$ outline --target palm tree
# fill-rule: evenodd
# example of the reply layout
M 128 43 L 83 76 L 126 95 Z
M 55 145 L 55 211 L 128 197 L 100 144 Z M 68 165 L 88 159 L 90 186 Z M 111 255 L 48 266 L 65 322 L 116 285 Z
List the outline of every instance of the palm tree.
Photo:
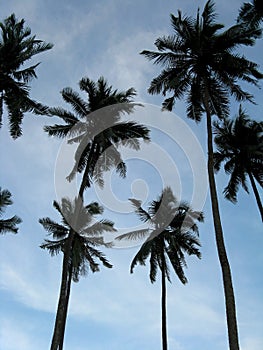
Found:
M 15 235 L 18 231 L 18 227 L 16 225 L 20 224 L 23 221 L 16 215 L 8 219 L 0 219 L 0 234 L 4 234 L 8 232 L 15 233 Z M 11 199 L 11 194 L 8 190 L 4 189 L 2 190 L 0 186 L 0 216 L 1 218 L 5 210 L 5 208 L 13 203 Z
M 32 111 L 39 113 L 44 113 L 47 108 L 28 97 L 30 88 L 29 83 L 33 78 L 37 78 L 36 69 L 39 63 L 33 65 L 26 68 L 22 66 L 34 56 L 40 53 L 51 49 L 53 45 L 42 41 L 31 35 L 31 31 L 29 27 L 25 27 L 25 23 L 24 19 L 18 21 L 14 14 L 13 14 L 0 23 L 1 34 L 0 41 L 0 128 L 2 124 L 3 104 L 5 103 L 8 113 L 10 129 L 10 134 L 14 139 L 22 135 L 22 131 L 21 126 L 23 118 L 25 112 Z
M 230 175 L 230 180 L 224 190 L 224 194 L 227 199 L 233 202 L 237 202 L 237 193 L 240 185 L 249 193 L 246 181 L 246 177 L 248 176 L 255 196 L 262 220 L 263 222 L 263 209 L 256 183 L 257 182 L 263 188 L 263 122 L 257 122 L 250 119 L 240 105 L 239 113 L 235 120 L 224 120 L 223 124 L 219 123 L 215 123 L 214 130 L 215 136 L 214 140 L 217 147 L 217 152 L 214 153 L 215 170 L 218 171 L 222 163 L 224 163 L 225 172 Z
M 99 263 L 95 261 L 98 260 L 106 267 L 111 268 L 112 266 L 105 257 L 103 253 L 96 248 L 100 246 L 110 247 L 110 243 L 104 243 L 103 232 L 115 232 L 112 222 L 104 219 L 99 221 L 94 219 L 96 215 L 101 215 L 103 212 L 103 208 L 99 206 L 95 201 L 86 206 L 81 204 L 79 198 L 72 201 L 64 197 L 59 205 L 55 200 L 53 206 L 60 214 L 62 218 L 61 224 L 54 221 L 48 217 L 40 219 L 39 221 L 47 232 L 53 236 L 53 240 L 46 239 L 41 248 L 48 250 L 52 256 L 61 252 L 65 254 L 67 243 L 71 239 L 72 233 L 72 226 L 69 222 L 69 219 L 74 220 L 76 224 L 75 228 L 74 237 L 71 246 L 72 251 L 70 261 L 68 265 L 68 272 L 66 275 L 62 274 L 62 278 L 65 278 L 67 305 L 61 323 L 64 334 L 67 312 L 67 308 L 70 295 L 71 283 L 73 279 L 74 283 L 79 281 L 80 276 L 85 276 L 89 270 L 93 272 L 99 271 Z M 63 336 L 58 345 L 59 350 L 63 348 Z
M 112 167 L 116 167 L 121 176 L 125 176 L 126 172 L 126 167 L 118 150 L 118 145 L 123 145 L 132 147 L 138 150 L 140 147 L 139 139 L 149 140 L 149 130 L 145 127 L 139 124 L 132 122 L 120 122 L 121 114 L 132 112 L 136 104 L 130 102 L 135 93 L 135 89 L 129 89 L 123 92 L 119 92 L 108 85 L 104 78 L 100 78 L 96 83 L 87 78 L 83 78 L 79 83 L 80 89 L 88 94 L 88 101 L 83 100 L 81 96 L 70 88 L 66 88 L 62 90 L 62 96 L 65 102 L 69 103 L 73 107 L 73 112 L 69 112 L 63 108 L 49 108 L 48 113 L 51 116 L 58 116 L 65 124 L 56 124 L 52 126 L 46 126 L 44 129 L 49 135 L 61 138 L 68 137 L 68 142 L 77 143 L 77 149 L 75 155 L 75 164 L 71 172 L 68 177 L 69 181 L 73 179 L 77 172 L 83 173 L 78 195 L 79 203 L 84 202 L 84 193 L 85 189 L 91 186 L 92 179 L 96 181 L 103 187 L 103 171 L 107 170 Z M 69 293 L 67 283 L 70 273 L 70 262 L 72 259 L 72 247 L 77 223 L 75 219 L 69 221 L 72 227 L 64 249 L 62 273 L 61 285 L 55 324 L 52 340 L 51 350 L 61 350 L 63 346 L 64 333 L 68 304 Z M 77 207 L 75 217 L 78 218 L 78 209 Z M 104 152 L 110 148 L 110 152 Z
M 171 93 L 171 97 L 164 99 L 163 108 L 172 110 L 175 100 L 187 96 L 187 116 L 197 122 L 201 120 L 202 114 L 206 114 L 207 127 L 208 173 L 216 242 L 223 278 L 225 297 L 229 344 L 231 350 L 238 350 L 239 346 L 235 302 L 230 265 L 228 261 L 220 215 L 214 173 L 212 119 L 213 114 L 221 119 L 227 116 L 229 112 L 229 99 L 232 94 L 238 101 L 247 100 L 252 101 L 252 96 L 238 85 L 238 79 L 257 85 L 257 80 L 263 77 L 258 70 L 258 65 L 235 52 L 235 49 L 241 45 L 253 45 L 259 32 L 256 28 L 247 30 L 241 25 L 235 25 L 223 31 L 224 26 L 215 21 L 214 2 L 209 0 L 205 5 L 202 15 L 197 12 L 196 18 L 187 16 L 183 17 L 179 10 L 177 17 L 171 14 L 171 22 L 174 31 L 173 35 L 158 38 L 155 43 L 158 51 L 154 52 L 145 50 L 141 53 L 155 63 L 165 67 L 157 77 L 153 79 L 148 90 L 150 94 Z
M 189 255 L 195 255 L 201 259 L 201 254 L 196 246 L 200 246 L 198 238 L 198 228 L 195 221 L 203 221 L 203 214 L 200 212 L 193 211 L 187 203 L 178 203 L 170 188 L 166 187 L 162 192 L 161 196 L 156 200 L 152 201 L 148 207 L 148 212 L 141 207 L 141 202 L 135 199 L 130 199 L 135 208 L 135 211 L 141 220 L 150 226 L 145 229 L 139 230 L 124 234 L 117 237 L 118 240 L 125 239 L 136 239 L 146 236 L 148 237 L 135 256 L 131 264 L 130 272 L 132 273 L 136 264 L 145 265 L 148 258 L 150 265 L 150 272 L 149 276 L 152 283 L 156 281 L 158 268 L 161 273 L 161 282 L 162 290 L 161 295 L 162 317 L 162 342 L 163 350 L 168 350 L 167 337 L 166 300 L 166 277 L 170 283 L 169 261 L 179 280 L 184 284 L 188 282 L 183 269 L 187 267 L 185 257 L 185 252 Z
M 68 177 L 69 182 L 73 179 L 77 172 L 84 172 L 82 184 L 80 190 L 80 196 L 83 196 L 85 188 L 90 187 L 92 179 L 97 182 L 103 187 L 103 172 L 114 166 L 121 177 L 125 177 L 126 173 L 126 167 L 118 150 L 118 146 L 121 145 L 132 147 L 137 150 L 140 148 L 139 139 L 149 140 L 149 130 L 145 127 L 132 121 L 124 122 L 120 120 L 122 114 L 129 114 L 133 111 L 136 104 L 131 102 L 136 93 L 132 87 L 126 91 L 119 92 L 108 85 L 105 79 L 101 76 L 96 83 L 88 78 L 82 78 L 79 83 L 80 90 L 87 93 L 88 101 L 83 100 L 81 96 L 70 88 L 63 88 L 62 93 L 63 99 L 72 106 L 74 113 L 70 112 L 62 108 L 49 108 L 49 115 L 58 117 L 63 120 L 64 124 L 57 124 L 53 126 L 47 126 L 43 129 L 51 136 L 62 138 L 69 137 L 68 142 L 78 144 L 75 157 L 75 164 L 72 171 Z
M 247 2 L 243 3 L 239 11 L 239 14 L 237 20 L 238 23 L 242 23 L 246 24 L 250 26 L 254 26 L 254 24 L 257 28 L 262 22 L 263 18 L 263 4 L 261 0 L 252 0 L 251 2 Z

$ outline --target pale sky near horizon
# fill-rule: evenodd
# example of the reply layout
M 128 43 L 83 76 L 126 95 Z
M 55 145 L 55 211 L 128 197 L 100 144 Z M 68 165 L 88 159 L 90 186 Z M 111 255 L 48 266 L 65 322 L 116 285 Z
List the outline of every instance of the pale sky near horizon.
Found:
M 169 348 L 175 350 L 219 350 L 228 348 L 221 273 L 216 252 L 210 205 L 204 172 L 206 150 L 205 141 L 205 123 L 196 124 L 186 119 L 184 102 L 178 102 L 172 114 L 158 118 L 162 96 L 149 96 L 147 91 L 150 81 L 161 70 L 138 53 L 145 49 L 153 49 L 156 37 L 172 33 L 169 16 L 180 8 L 183 13 L 195 15 L 198 5 L 202 11 L 205 1 L 178 0 L 112 1 L 10 0 L 0 3 L 1 21 L 14 12 L 19 19 L 23 18 L 37 38 L 54 43 L 53 49 L 35 58 L 42 63 L 37 69 L 38 79 L 32 82 L 31 96 L 50 106 L 63 106 L 60 90 L 68 85 L 78 91 L 78 81 L 85 76 L 95 80 L 103 75 L 113 87 L 122 90 L 134 87 L 137 91 L 136 101 L 144 103 L 146 112 L 151 115 L 147 121 L 147 113 L 136 114 L 136 118 L 152 127 L 152 144 L 142 146 L 142 152 L 124 152 L 128 167 L 127 180 L 122 180 L 114 174 L 106 177 L 104 192 L 97 189 L 86 194 L 97 198 L 105 208 L 105 217 L 115 220 L 116 227 L 124 231 L 138 226 L 140 222 L 129 212 L 127 201 L 130 196 L 141 197 L 144 205 L 158 196 L 164 183 L 173 185 L 179 198 L 195 201 L 195 207 L 201 205 L 205 215 L 205 223 L 199 225 L 200 233 L 202 261 L 189 256 L 186 273 L 189 283 L 184 287 L 172 273 L 172 284 L 168 285 L 167 303 Z M 5 114 L 4 125 L 0 131 L 1 157 L 1 187 L 10 189 L 15 204 L 8 210 L 7 215 L 18 214 L 24 220 L 17 235 L 8 234 L 0 237 L 0 350 L 45 350 L 49 348 L 53 328 L 61 275 L 61 256 L 53 257 L 38 247 L 47 236 L 37 219 L 44 217 L 59 218 L 52 205 L 61 184 L 56 161 L 65 155 L 61 141 L 49 138 L 43 131 L 43 126 L 54 122 L 47 117 L 25 116 L 22 138 L 12 141 L 8 133 Z M 136 349 L 161 350 L 160 278 L 152 286 L 148 277 L 149 267 L 136 266 L 134 274 L 129 274 L 129 265 L 139 247 L 127 247 L 123 249 L 109 249 L 104 251 L 114 267 L 110 271 L 102 267 L 101 272 L 81 278 L 80 283 L 73 283 L 65 339 L 65 350 L 132 350 Z M 225 200 L 221 194 L 227 180 L 222 171 L 217 176 L 221 211 L 227 249 L 231 265 L 235 291 L 241 350 L 262 350 L 263 346 L 263 286 L 262 275 L 263 255 L 262 250 L 263 238 L 262 225 L 252 190 L 249 196 L 240 188 L 236 206 Z M 242 0 L 218 1 L 216 5 L 219 20 L 228 26 L 234 22 Z M 249 115 L 256 120 L 262 120 L 262 90 L 246 86 L 254 94 L 257 105 L 243 104 Z M 261 65 L 263 60 L 262 39 L 256 46 L 245 50 L 246 55 Z M 232 103 L 231 109 L 233 116 L 238 110 L 238 103 Z M 158 130 L 164 133 L 158 140 Z

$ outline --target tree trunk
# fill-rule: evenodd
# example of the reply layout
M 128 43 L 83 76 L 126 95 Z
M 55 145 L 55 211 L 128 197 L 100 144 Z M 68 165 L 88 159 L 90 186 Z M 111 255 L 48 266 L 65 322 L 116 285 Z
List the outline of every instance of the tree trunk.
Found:
M 209 109 L 208 98 L 208 94 L 206 90 L 206 94 L 204 103 L 206 112 L 207 120 L 207 136 L 208 158 L 208 173 L 210 192 L 214 225 L 216 242 L 217 249 L 222 273 L 225 301 L 226 314 L 227 322 L 229 346 L 229 350 L 239 350 L 239 345 L 237 321 L 236 314 L 235 299 L 230 267 L 225 246 L 223 232 L 220 215 L 219 208 L 214 172 L 213 155 L 213 144 L 212 127 L 211 114 Z
M 166 279 L 164 265 L 164 260 L 162 263 L 161 275 L 162 277 L 162 292 L 161 296 L 162 314 L 162 342 L 163 350 L 167 350 L 168 349 L 167 340 L 167 326 L 166 321 L 167 323 L 166 316 Z
M 248 173 L 252 187 L 256 200 L 260 213 L 262 222 L 263 222 L 263 209 L 260 197 L 257 189 L 256 184 L 254 180 L 254 178 L 251 172 L 248 172 Z
M 65 309 L 63 317 L 63 321 L 61 323 L 61 332 L 62 336 L 60 338 L 59 350 L 63 350 L 64 337 L 66 324 L 67 318 L 68 309 L 69 303 L 70 293 L 72 277 L 72 273 L 73 267 L 71 262 L 68 273 L 68 278 L 69 284 L 68 282 L 67 297 L 65 303 Z
M 68 308 L 69 295 L 71 282 L 71 276 L 69 273 L 70 260 L 71 250 L 73 239 L 73 233 L 70 235 L 66 245 L 63 257 L 62 274 L 60 292 L 57 310 L 54 329 L 53 334 L 51 346 L 50 350 L 62 350 L 61 343 L 63 347 L 65 325 Z

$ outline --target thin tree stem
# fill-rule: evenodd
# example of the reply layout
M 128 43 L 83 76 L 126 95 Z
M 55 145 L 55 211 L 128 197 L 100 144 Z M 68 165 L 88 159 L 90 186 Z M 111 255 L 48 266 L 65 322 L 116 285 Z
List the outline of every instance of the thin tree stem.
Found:
M 213 150 L 213 146 L 212 123 L 208 100 L 208 93 L 206 89 L 206 93 L 204 97 L 204 102 L 207 119 L 207 136 L 208 158 L 208 173 L 212 210 L 215 233 L 216 244 L 222 273 L 225 301 L 229 346 L 229 350 L 239 350 L 239 344 L 236 311 L 234 291 L 233 286 L 230 265 L 228 259 L 224 241 L 223 231 L 221 222 L 217 192 L 214 171 Z
M 70 293 L 72 277 L 72 269 L 73 271 L 72 261 L 69 267 L 68 278 L 68 284 L 66 301 L 65 310 L 63 317 L 63 319 L 61 329 L 61 333 L 64 335 L 61 338 L 59 346 L 59 350 L 63 350 L 64 338 L 66 324 L 67 318 L 67 314 L 68 310 Z
M 66 245 L 63 257 L 62 274 L 60 292 L 57 310 L 54 328 L 51 346 L 50 350 L 58 350 L 62 349 L 60 345 L 63 344 L 64 334 L 63 329 L 65 329 L 65 325 L 67 312 L 68 308 L 69 295 L 71 280 L 69 274 L 69 264 L 71 252 L 71 247 L 73 239 L 73 234 L 71 234 L 68 239 Z
M 166 321 L 167 323 L 166 306 L 166 281 L 165 270 L 164 265 L 165 267 L 164 260 L 164 254 L 163 252 L 162 261 L 161 275 L 162 289 L 161 299 L 162 311 L 162 340 L 163 350 L 167 350 L 168 349 L 167 338 L 167 326 Z
M 263 222 L 263 208 L 261 200 L 259 194 L 256 184 L 254 180 L 254 178 L 251 172 L 248 172 L 248 173 L 252 187 L 256 200 L 260 213 L 262 222 Z

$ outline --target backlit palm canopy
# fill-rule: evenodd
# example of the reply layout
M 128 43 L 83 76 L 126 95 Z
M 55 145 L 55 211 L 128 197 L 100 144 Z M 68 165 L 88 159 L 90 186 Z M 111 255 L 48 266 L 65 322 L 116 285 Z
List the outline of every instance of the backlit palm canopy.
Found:
M 69 272 L 76 283 L 81 275 L 86 275 L 89 269 L 93 272 L 99 271 L 99 265 L 96 261 L 97 258 L 106 267 L 111 268 L 112 266 L 107 260 L 102 252 L 97 249 L 98 246 L 104 246 L 108 247 L 111 245 L 104 241 L 103 233 L 108 232 L 116 232 L 111 221 L 103 219 L 99 221 L 95 219 L 97 215 L 101 215 L 104 209 L 94 202 L 86 206 L 79 205 L 78 200 L 70 201 L 69 199 L 63 198 L 60 205 L 55 200 L 53 204 L 54 207 L 60 214 L 62 218 L 62 223 L 60 224 L 47 217 L 39 220 L 39 221 L 47 232 L 53 236 L 53 240 L 46 239 L 41 248 L 46 249 L 53 255 L 64 251 L 72 226 L 74 226 L 74 237 L 72 245 L 71 261 L 69 269 Z
M 253 25 L 258 26 L 262 23 L 263 17 L 263 4 L 262 0 L 253 0 L 250 2 L 244 2 L 240 9 L 239 14 L 237 21 L 239 23 L 245 23 L 246 25 L 253 26 Z
M 30 87 L 28 83 L 34 78 L 37 78 L 36 69 L 39 63 L 33 65 L 26 68 L 22 66 L 34 56 L 40 53 L 48 50 L 52 48 L 52 44 L 38 40 L 35 36 L 31 36 L 31 32 L 30 28 L 26 27 L 24 19 L 19 22 L 13 14 L 0 23 L 0 28 L 1 32 L 0 41 L 0 125 L 2 124 L 3 104 L 5 104 L 8 112 L 11 137 L 16 138 L 22 135 L 22 131 L 21 126 L 23 118 L 25 112 L 32 111 L 38 113 L 44 113 L 46 108 L 29 97 L 29 93 Z
M 242 108 L 240 107 L 238 115 L 235 120 L 226 120 L 222 123 L 215 123 L 214 129 L 215 137 L 215 143 L 217 147 L 217 151 L 214 155 L 215 169 L 218 171 L 223 163 L 224 165 L 225 172 L 231 176 L 228 184 L 224 190 L 225 197 L 233 202 L 237 202 L 237 194 L 240 184 L 249 193 L 246 178 L 249 177 L 254 191 L 256 191 L 255 196 L 259 198 L 259 194 L 258 194 L 254 179 L 263 188 L 263 122 L 258 122 L 251 120 Z M 262 205 L 259 200 L 258 204 L 261 209 L 262 221 L 263 217 Z
M 18 233 L 18 229 L 17 225 L 21 223 L 23 221 L 16 215 L 8 219 L 0 219 L 0 234 L 4 234 L 8 232 L 14 233 Z M 13 203 L 11 199 L 11 194 L 8 190 L 4 189 L 2 190 L 0 186 L 0 218 L 1 218 L 7 206 L 11 205 Z
M 138 150 L 140 146 L 139 139 L 149 140 L 148 129 L 141 125 L 131 121 L 124 122 L 120 120 L 122 114 L 129 114 L 133 111 L 136 104 L 132 103 L 132 99 L 136 94 L 133 88 L 126 90 L 128 91 L 119 92 L 108 85 L 105 79 L 101 76 L 96 83 L 88 78 L 81 79 L 79 83 L 80 90 L 87 93 L 87 102 L 76 92 L 69 88 L 62 89 L 62 96 L 65 102 L 71 105 L 73 112 L 69 112 L 63 108 L 49 108 L 49 114 L 58 117 L 63 120 L 64 124 L 58 124 L 51 126 L 46 126 L 45 131 L 51 136 L 63 138 L 67 137 L 69 142 L 78 144 L 75 156 L 75 164 L 73 169 L 68 178 L 71 181 L 77 172 L 81 172 L 85 169 L 82 193 L 85 188 L 90 186 L 92 179 L 103 186 L 103 182 L 102 173 L 112 167 L 116 167 L 118 173 L 124 177 L 126 173 L 126 167 L 118 150 L 119 145 L 128 146 Z
M 140 230 L 127 233 L 117 237 L 118 240 L 126 239 L 135 240 L 143 237 L 147 237 L 140 249 L 133 260 L 131 266 L 131 273 L 137 263 L 145 266 L 145 261 L 150 257 L 150 278 L 151 282 L 155 282 L 158 267 L 165 270 L 166 277 L 170 280 L 168 264 L 169 260 L 175 272 L 183 284 L 187 282 L 183 269 L 186 264 L 184 256 L 184 252 L 190 255 L 197 255 L 200 259 L 200 254 L 196 246 L 200 245 L 198 238 L 198 228 L 196 221 L 203 221 L 203 213 L 192 210 L 188 204 L 183 202 L 180 204 L 174 196 L 170 187 L 166 187 L 162 192 L 161 196 L 149 204 L 147 212 L 141 206 L 141 201 L 134 199 L 130 199 L 140 220 L 147 223 L 148 227 Z M 160 258 L 164 252 L 166 257 L 164 261 Z
M 198 11 L 197 18 L 183 16 L 179 10 L 177 17 L 171 14 L 171 22 L 174 34 L 158 38 L 155 42 L 158 52 L 145 50 L 141 53 L 147 58 L 164 67 L 160 75 L 153 79 L 148 90 L 151 94 L 163 93 L 164 97 L 168 93 L 173 95 L 163 101 L 163 108 L 172 110 L 175 100 L 187 97 L 187 117 L 199 121 L 205 109 L 205 97 L 211 112 L 221 118 L 228 114 L 229 93 L 239 100 L 252 100 L 252 96 L 237 84 L 238 79 L 257 85 L 257 80 L 263 76 L 258 70 L 258 65 L 248 60 L 243 56 L 233 51 L 241 45 L 253 45 L 256 39 L 262 32 L 258 29 L 246 31 L 242 26 L 235 25 L 222 32 L 224 25 L 215 22 L 214 2 L 208 1 L 201 16 Z

